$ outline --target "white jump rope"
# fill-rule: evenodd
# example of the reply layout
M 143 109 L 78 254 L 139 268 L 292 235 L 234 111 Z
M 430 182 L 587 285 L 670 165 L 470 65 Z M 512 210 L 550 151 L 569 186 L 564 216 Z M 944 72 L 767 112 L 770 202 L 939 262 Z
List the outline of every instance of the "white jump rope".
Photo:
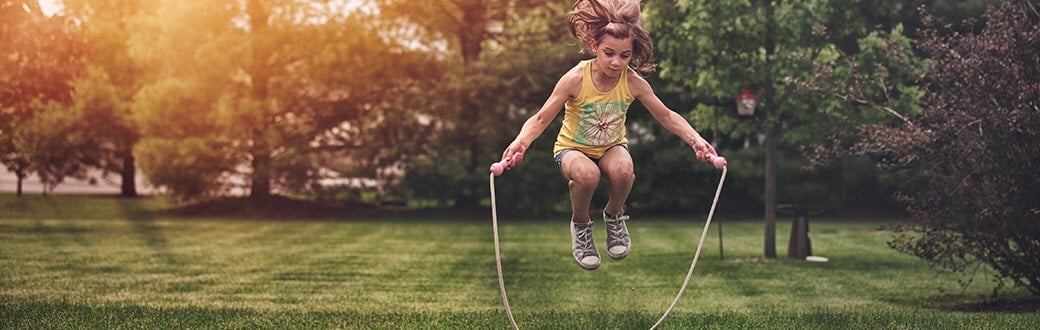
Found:
M 709 160 L 717 169 L 721 168 L 722 172 L 707 219 L 688 272 L 678 293 L 669 307 L 660 318 L 650 329 L 656 329 L 672 311 L 687 288 L 700 255 L 724 182 L 728 171 L 726 158 L 709 155 Z M 494 181 L 495 177 L 501 175 L 513 157 L 509 157 L 504 160 L 492 164 L 490 168 L 491 173 L 489 178 L 491 198 L 492 218 L 496 264 L 501 295 L 505 309 L 510 322 L 514 329 L 519 329 L 512 314 L 508 300 L 503 277 L 498 229 L 497 212 Z

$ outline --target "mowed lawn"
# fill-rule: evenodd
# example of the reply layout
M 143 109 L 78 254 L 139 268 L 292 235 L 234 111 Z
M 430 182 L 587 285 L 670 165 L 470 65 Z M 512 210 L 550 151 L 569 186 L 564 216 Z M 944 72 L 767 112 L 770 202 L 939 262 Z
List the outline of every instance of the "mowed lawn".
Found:
M 171 217 L 157 211 L 166 206 L 161 200 L 79 196 L 0 196 L 0 328 L 304 328 L 503 329 L 511 327 L 502 307 L 495 269 L 490 220 L 284 220 Z M 717 231 L 713 227 L 690 287 L 662 328 L 879 329 L 1036 329 L 1040 323 L 1040 313 L 973 307 L 987 299 L 994 285 L 980 277 L 965 290 L 957 282 L 967 278 L 940 273 L 927 264 L 886 247 L 892 233 L 877 228 L 888 220 L 860 221 L 814 219 L 811 223 L 813 253 L 831 259 L 825 264 L 784 259 L 790 223 L 786 218 L 778 224 L 777 248 L 781 259 L 762 261 L 762 226 L 759 220 L 724 219 L 723 226 L 726 259 L 719 260 Z M 657 320 L 677 293 L 690 263 L 704 219 L 652 219 L 634 214 L 630 225 L 634 246 L 632 254 L 623 261 L 606 260 L 597 271 L 582 271 L 571 261 L 566 220 L 501 219 L 505 275 L 511 305 L 521 328 L 564 329 L 647 329 Z M 1011 290 L 1009 299 L 1027 299 L 1023 290 Z M 603 225 L 595 229 L 602 252 Z

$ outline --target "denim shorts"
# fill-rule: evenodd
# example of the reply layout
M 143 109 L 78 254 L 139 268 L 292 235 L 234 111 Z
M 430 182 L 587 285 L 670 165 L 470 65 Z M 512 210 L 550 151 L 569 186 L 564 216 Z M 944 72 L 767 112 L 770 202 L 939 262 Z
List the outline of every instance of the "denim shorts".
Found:
M 576 149 L 565 149 L 558 153 L 554 158 L 556 164 L 562 175 L 562 160 L 565 154 L 572 151 L 581 152 Z M 611 147 L 607 149 L 607 153 L 608 152 L 615 147 L 622 147 L 627 149 L 627 146 L 620 144 Z M 598 165 L 599 159 L 590 157 L 588 158 Z

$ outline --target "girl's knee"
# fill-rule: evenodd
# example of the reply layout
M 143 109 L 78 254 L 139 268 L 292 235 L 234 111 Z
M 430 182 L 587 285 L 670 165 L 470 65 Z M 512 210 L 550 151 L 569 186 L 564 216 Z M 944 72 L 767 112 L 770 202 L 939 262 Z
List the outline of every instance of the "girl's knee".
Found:
M 591 168 L 587 169 L 576 171 L 570 176 L 569 184 L 573 189 L 576 185 L 585 187 L 598 185 L 601 175 L 600 171 L 595 168 Z
M 605 175 L 608 180 L 612 181 L 633 182 L 635 177 L 633 166 L 629 163 L 622 163 L 618 164 L 614 164 L 608 167 Z

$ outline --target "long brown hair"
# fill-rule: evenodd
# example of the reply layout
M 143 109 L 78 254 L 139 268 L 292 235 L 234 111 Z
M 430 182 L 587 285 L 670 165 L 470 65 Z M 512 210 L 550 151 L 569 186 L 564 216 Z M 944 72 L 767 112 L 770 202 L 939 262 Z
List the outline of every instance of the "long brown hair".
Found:
M 633 46 L 633 54 L 629 65 L 635 70 L 646 73 L 655 71 L 653 43 L 649 35 L 643 27 L 640 15 L 640 2 L 636 0 L 578 0 L 566 15 L 568 29 L 571 34 L 581 42 L 583 49 L 601 41 L 604 35 L 608 35 L 620 39 L 632 38 Z

